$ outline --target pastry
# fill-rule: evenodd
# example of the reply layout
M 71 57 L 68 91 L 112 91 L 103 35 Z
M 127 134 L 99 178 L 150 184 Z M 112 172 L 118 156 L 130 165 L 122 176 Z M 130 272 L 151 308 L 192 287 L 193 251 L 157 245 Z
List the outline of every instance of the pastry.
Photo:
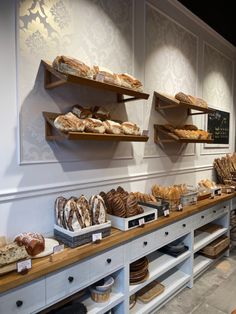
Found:
M 120 124 L 116 122 L 109 120 L 104 121 L 103 123 L 105 127 L 105 132 L 109 134 L 119 134 L 123 133 L 123 130 Z
M 75 114 L 78 118 L 83 119 L 88 118 L 92 118 L 93 114 L 91 110 L 89 108 L 85 108 L 79 105 L 74 105 L 76 106 L 73 106 L 72 110 L 73 114 Z
M 76 59 L 70 57 L 62 56 L 57 56 L 54 60 L 52 64 L 53 68 L 60 72 L 67 74 L 73 75 L 86 78 L 92 79 L 93 77 L 93 71 L 89 66 L 82 62 Z
M 54 209 L 55 207 L 55 212 L 56 224 L 66 229 L 66 223 L 64 213 L 64 207 L 67 201 L 67 199 L 61 196 L 56 199 Z
M 0 248 L 0 267 L 16 262 L 22 259 L 24 259 L 28 257 L 28 254 L 24 246 L 20 246 L 16 243 L 11 243 Z
M 121 74 L 118 74 L 119 80 L 120 78 L 121 86 L 128 88 L 134 89 L 138 91 L 142 91 L 143 90 L 143 86 L 141 82 L 129 74 L 125 73 Z
M 78 210 L 83 223 L 83 227 L 88 227 L 92 225 L 92 213 L 89 204 L 88 200 L 86 199 L 84 195 L 81 195 L 79 199 L 76 201 L 77 207 Z
M 72 113 L 69 113 L 65 115 L 59 115 L 54 121 L 54 126 L 58 129 L 62 131 L 67 131 L 65 132 L 74 131 L 83 132 L 85 128 L 85 126 L 84 121 L 78 118 Z
M 103 199 L 100 195 L 94 195 L 90 198 L 89 203 L 92 213 L 92 217 L 93 225 L 105 223 L 107 221 L 106 218 L 106 207 L 105 203 Z
M 129 122 L 123 122 L 121 125 L 122 129 L 124 133 L 124 134 L 131 135 L 139 135 L 141 134 L 140 129 L 135 123 Z
M 93 110 L 93 118 L 98 119 L 102 121 L 109 120 L 110 118 L 110 114 L 105 108 L 96 106 L 95 107 Z
M 85 122 L 85 132 L 98 133 L 102 134 L 105 133 L 105 127 L 101 121 L 97 119 L 89 118 L 88 118 L 84 120 Z
M 29 255 L 34 256 L 44 251 L 45 247 L 45 241 L 44 237 L 40 234 L 38 233 L 34 233 L 28 232 L 26 233 L 22 233 L 16 236 L 15 240 L 14 241 L 20 246 L 24 246 L 26 250 Z

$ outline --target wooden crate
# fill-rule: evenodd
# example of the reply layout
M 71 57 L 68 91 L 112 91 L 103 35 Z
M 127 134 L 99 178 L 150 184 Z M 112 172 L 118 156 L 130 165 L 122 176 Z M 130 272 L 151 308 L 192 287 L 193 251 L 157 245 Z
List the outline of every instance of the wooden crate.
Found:
M 229 247 L 230 241 L 229 237 L 228 237 L 224 235 L 220 237 L 212 242 L 201 250 L 200 251 L 202 254 L 210 258 L 216 258 L 222 253 Z

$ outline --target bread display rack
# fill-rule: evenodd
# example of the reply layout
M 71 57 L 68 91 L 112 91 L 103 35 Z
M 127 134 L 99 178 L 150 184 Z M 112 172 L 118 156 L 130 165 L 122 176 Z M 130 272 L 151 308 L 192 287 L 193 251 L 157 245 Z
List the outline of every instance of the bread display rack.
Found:
M 215 109 L 207 107 L 203 107 L 193 104 L 189 104 L 189 103 L 177 100 L 175 97 L 154 91 L 155 106 L 155 110 L 159 112 L 168 109 L 179 108 L 187 110 L 187 116 L 192 115 L 207 114 L 215 112 Z M 197 139 L 193 138 L 181 137 L 177 136 L 177 135 L 167 131 L 162 125 L 154 124 L 154 141 L 156 144 L 163 143 L 179 142 L 180 143 L 213 143 L 214 140 L 212 138 L 204 139 Z
M 53 68 L 51 62 L 43 60 L 41 60 L 44 67 L 44 85 L 45 89 L 52 89 L 68 83 L 71 83 L 79 85 L 83 85 L 97 89 L 113 92 L 117 95 L 117 102 L 119 103 L 143 99 L 148 99 L 149 95 L 145 93 L 134 90 L 130 88 L 126 88 L 98 81 L 91 79 L 80 77 L 73 75 L 59 72 Z M 45 121 L 45 137 L 47 141 L 60 140 L 66 139 L 67 140 L 86 140 L 107 141 L 111 141 L 142 142 L 147 142 L 149 137 L 148 136 L 148 131 L 144 131 L 141 135 L 108 134 L 103 134 L 95 133 L 68 131 L 70 132 L 63 132 L 57 129 L 54 125 L 54 121 L 59 114 L 60 113 L 43 112 L 43 116 Z M 126 98 L 123 96 L 132 96 L 128 98 Z
M 51 62 L 43 60 L 41 61 L 44 66 L 45 71 L 44 78 L 44 85 L 45 89 L 52 89 L 65 84 L 70 83 L 89 86 L 94 88 L 113 92 L 117 94 L 117 102 L 125 102 L 137 100 L 142 99 L 149 99 L 149 94 L 141 92 L 128 88 L 121 87 L 114 85 L 94 80 L 76 76 L 68 74 L 61 73 L 55 70 L 52 66 Z M 133 97 L 124 99 L 124 95 L 131 96 Z

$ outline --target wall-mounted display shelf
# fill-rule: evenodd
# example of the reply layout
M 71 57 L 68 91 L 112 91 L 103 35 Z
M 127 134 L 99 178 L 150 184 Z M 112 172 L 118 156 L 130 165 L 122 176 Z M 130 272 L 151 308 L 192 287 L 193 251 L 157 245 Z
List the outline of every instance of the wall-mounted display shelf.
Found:
M 168 95 L 154 91 L 155 101 L 155 109 L 158 111 L 165 109 L 180 108 L 187 109 L 188 116 L 189 115 L 206 114 L 215 112 L 215 110 L 211 108 L 207 107 L 207 108 L 194 105 L 190 104 L 180 101 L 169 95 Z M 194 110 L 194 112 L 191 111 Z
M 164 125 L 159 125 L 155 124 L 154 127 L 154 139 L 155 143 L 167 143 L 171 142 L 188 143 L 213 143 L 213 139 L 199 139 L 181 138 L 179 137 L 173 133 L 167 131 L 163 126 Z M 162 134 L 161 138 L 160 135 L 160 134 Z
M 84 85 L 98 89 L 102 90 L 107 91 L 113 92 L 117 94 L 117 102 L 125 102 L 137 100 L 142 99 L 149 99 L 149 94 L 141 92 L 136 91 L 132 89 L 121 87 L 114 85 L 94 80 L 63 73 L 59 72 L 53 68 L 51 63 L 48 61 L 42 60 L 42 64 L 44 65 L 45 72 L 44 81 L 44 85 L 46 89 L 51 89 L 68 83 L 72 83 L 80 85 Z M 124 96 L 133 96 L 129 98 L 124 98 Z
M 148 138 L 147 131 L 143 131 L 143 135 L 127 135 L 121 134 L 123 135 L 109 134 L 88 133 L 84 132 L 63 132 L 59 130 L 54 126 L 54 122 L 55 118 L 59 115 L 58 113 L 44 112 L 43 111 L 43 116 L 45 120 L 45 137 L 47 141 L 57 140 L 61 140 L 65 139 L 70 140 L 85 140 L 108 141 L 117 141 L 140 142 L 147 142 L 149 137 Z

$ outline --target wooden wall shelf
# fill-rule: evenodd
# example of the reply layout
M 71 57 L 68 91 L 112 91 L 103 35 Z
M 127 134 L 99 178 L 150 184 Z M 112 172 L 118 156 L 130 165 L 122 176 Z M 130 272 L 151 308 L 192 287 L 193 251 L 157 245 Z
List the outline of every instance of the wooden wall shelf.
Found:
M 117 141 L 140 142 L 147 142 L 149 137 L 148 136 L 146 130 L 145 132 L 144 130 L 142 135 L 130 135 L 102 134 L 95 133 L 77 132 L 63 132 L 57 129 L 54 125 L 54 122 L 55 118 L 60 114 L 48 112 L 43 112 L 43 116 L 45 120 L 45 137 L 47 141 L 60 140 L 66 139 L 69 140 L 80 140 L 113 141 Z
M 165 130 L 163 126 L 155 124 L 154 127 L 154 139 L 155 143 L 169 143 L 173 142 L 186 143 L 213 143 L 213 140 L 211 139 L 204 140 L 202 139 L 195 139 L 181 138 L 174 134 Z M 164 135 L 162 139 L 162 135 L 160 138 L 160 134 Z
M 45 72 L 44 81 L 44 85 L 46 89 L 52 89 L 57 87 L 68 83 L 72 83 L 81 85 L 85 85 L 91 87 L 102 90 L 113 92 L 117 94 L 117 102 L 125 102 L 137 100 L 142 99 L 149 99 L 149 94 L 141 92 L 136 91 L 132 89 L 120 87 L 115 85 L 105 83 L 90 79 L 80 77 L 68 74 L 61 73 L 54 69 L 49 61 L 41 60 L 41 61 L 44 66 Z M 133 96 L 129 98 L 124 98 L 124 96 Z
M 189 104 L 184 102 L 181 102 L 173 97 L 172 96 L 161 93 L 154 91 L 155 101 L 155 109 L 158 111 L 166 109 L 177 108 L 182 108 L 187 109 L 188 115 L 191 115 L 206 114 L 215 112 L 215 110 L 211 108 L 207 108 Z M 193 109 L 196 112 L 192 112 Z

